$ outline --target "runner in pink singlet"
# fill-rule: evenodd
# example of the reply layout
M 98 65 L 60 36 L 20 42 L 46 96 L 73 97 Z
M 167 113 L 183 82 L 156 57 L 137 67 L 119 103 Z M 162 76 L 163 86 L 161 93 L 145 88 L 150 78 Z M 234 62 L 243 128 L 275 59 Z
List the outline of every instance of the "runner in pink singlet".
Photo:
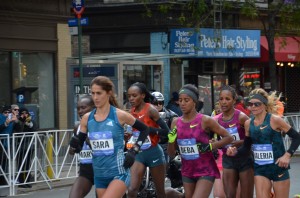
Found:
M 201 114 L 196 111 L 196 105 L 199 97 L 197 88 L 191 84 L 187 84 L 179 91 L 179 104 L 183 113 L 182 117 L 176 118 L 173 121 L 171 126 L 172 132 L 168 134 L 169 140 L 168 150 L 170 157 L 175 156 L 176 149 L 178 146 L 182 160 L 182 176 L 185 193 L 185 198 L 197 197 L 206 198 L 210 195 L 215 178 L 220 178 L 220 174 L 211 150 L 219 148 L 231 143 L 233 139 L 227 131 L 222 127 L 211 117 Z M 216 133 L 223 138 L 222 139 L 212 143 L 208 142 L 210 138 L 209 133 L 212 132 Z

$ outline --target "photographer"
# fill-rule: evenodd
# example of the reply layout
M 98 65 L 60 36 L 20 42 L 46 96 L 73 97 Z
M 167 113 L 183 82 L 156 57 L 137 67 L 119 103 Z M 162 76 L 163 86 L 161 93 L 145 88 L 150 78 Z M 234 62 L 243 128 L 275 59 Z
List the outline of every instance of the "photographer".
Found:
M 17 144 L 20 149 L 18 155 L 17 163 L 18 165 L 18 170 L 21 170 L 21 172 L 18 179 L 19 183 L 26 183 L 30 182 L 31 176 L 29 175 L 28 177 L 30 165 L 32 153 L 33 152 L 32 145 L 30 145 L 31 140 L 32 136 L 31 137 L 32 133 L 27 133 L 29 134 L 24 134 L 22 142 L 22 137 L 18 138 L 18 142 Z M 19 119 L 21 127 L 20 133 L 21 132 L 25 133 L 29 132 L 33 132 L 36 130 L 36 126 L 34 121 L 33 121 L 31 116 L 27 108 L 20 108 L 19 113 Z M 33 187 L 29 184 L 25 184 L 18 186 L 20 187 L 25 188 L 29 188 Z M 28 154 L 26 155 L 27 150 L 29 150 Z

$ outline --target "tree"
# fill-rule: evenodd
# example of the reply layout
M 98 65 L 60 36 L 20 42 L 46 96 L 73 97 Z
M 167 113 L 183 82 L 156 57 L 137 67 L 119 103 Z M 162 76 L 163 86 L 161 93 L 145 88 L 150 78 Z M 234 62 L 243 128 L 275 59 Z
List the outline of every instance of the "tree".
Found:
M 271 85 L 271 90 L 278 90 L 278 85 L 276 75 L 275 45 L 274 40 L 276 36 L 288 34 L 296 34 L 299 32 L 300 22 L 299 24 L 300 16 L 300 8 L 299 10 L 300 0 L 268 0 L 268 8 L 264 10 L 259 9 L 254 0 L 246 0 L 244 4 L 242 5 L 241 9 L 241 13 L 249 17 L 254 18 L 259 18 L 262 23 L 264 29 L 263 30 L 266 36 L 268 42 L 269 54 L 269 73 Z M 283 46 L 287 44 L 282 43 Z

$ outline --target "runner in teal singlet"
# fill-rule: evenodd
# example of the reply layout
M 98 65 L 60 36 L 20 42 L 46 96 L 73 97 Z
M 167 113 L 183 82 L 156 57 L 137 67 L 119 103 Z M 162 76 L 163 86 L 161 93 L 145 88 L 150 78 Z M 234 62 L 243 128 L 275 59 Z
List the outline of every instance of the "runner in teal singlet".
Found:
M 300 134 L 297 132 L 279 116 L 273 114 L 275 107 L 274 102 L 274 98 L 268 94 L 265 90 L 258 88 L 250 92 L 248 105 L 253 115 L 253 117 L 245 122 L 245 132 L 246 136 L 242 147 L 238 149 L 235 147 L 231 147 L 227 150 L 227 154 L 232 156 L 237 155 L 241 156 L 248 152 L 252 149 L 254 153 L 254 177 L 256 197 L 269 197 L 273 187 L 276 198 L 289 198 L 290 181 L 288 169 L 291 157 L 298 147 L 300 143 Z M 290 147 L 286 152 L 281 135 L 282 132 L 290 136 L 292 140 Z
M 84 115 L 80 123 L 80 131 L 77 138 L 73 136 L 70 142 L 70 146 L 76 150 L 76 152 L 80 152 L 88 134 L 93 154 L 93 160 L 94 180 L 96 189 L 97 197 L 106 198 L 121 198 L 125 193 L 129 184 L 130 178 L 130 168 L 134 162 L 135 156 L 139 151 L 142 144 L 149 133 L 149 128 L 145 125 L 136 119 L 129 113 L 117 108 L 118 106 L 114 92 L 114 84 L 110 79 L 104 76 L 96 76 L 91 83 L 91 94 L 96 108 L 91 112 Z M 124 158 L 124 131 L 123 127 L 125 124 L 129 125 L 141 131 L 136 142 L 130 150 L 128 150 L 126 155 Z

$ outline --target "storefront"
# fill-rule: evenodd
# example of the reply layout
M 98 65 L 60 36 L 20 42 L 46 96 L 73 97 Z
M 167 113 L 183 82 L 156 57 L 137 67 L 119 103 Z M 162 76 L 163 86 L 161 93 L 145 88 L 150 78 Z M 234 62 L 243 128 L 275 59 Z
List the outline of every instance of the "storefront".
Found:
M 1 25 L 0 38 L 0 106 L 6 105 L 17 104 L 21 107 L 27 107 L 39 129 L 43 129 L 66 128 L 66 108 L 64 108 L 66 101 L 66 90 L 64 89 L 66 78 L 65 64 L 66 57 L 69 57 L 71 53 L 71 41 L 67 22 L 70 15 L 70 3 L 63 1 L 52 1 L 43 0 L 39 1 L 20 1 L 17 3 L 13 1 L 5 1 L 1 2 L 0 11 L 0 21 Z
M 278 83 L 279 90 L 276 90 L 282 93 L 284 102 L 286 102 L 286 112 L 292 112 L 299 111 L 299 105 L 297 93 L 296 89 L 294 89 L 295 85 L 300 83 L 299 75 L 300 49 L 300 37 L 277 37 L 274 39 L 275 49 L 275 57 L 277 74 L 276 79 Z M 260 40 L 261 46 L 261 57 L 257 59 L 245 59 L 241 60 L 241 65 L 240 72 L 239 85 L 245 96 L 247 96 L 252 89 L 259 87 L 263 88 L 268 91 L 272 91 L 271 88 L 269 72 L 269 51 L 268 44 L 267 40 L 265 36 L 261 36 Z
M 204 28 L 198 30 L 192 29 L 177 29 L 171 30 L 170 36 L 170 54 L 179 54 L 189 56 L 188 58 L 183 58 L 182 65 L 183 65 L 181 74 L 184 79 L 184 84 L 190 83 L 198 87 L 200 98 L 204 103 L 202 111 L 205 114 L 210 115 L 213 107 L 219 96 L 220 88 L 225 85 L 235 85 L 238 83 L 239 75 L 239 64 L 240 58 L 256 59 L 260 57 L 260 30 L 236 30 L 224 29 L 220 30 Z M 177 67 L 170 65 L 171 75 L 172 73 L 172 69 Z M 237 91 L 240 95 L 239 87 L 237 86 Z
M 158 57 L 145 54 L 121 53 L 117 54 L 110 54 L 86 56 L 84 57 L 82 66 L 83 72 L 82 86 L 83 90 L 82 94 L 90 94 L 90 83 L 95 76 L 106 76 L 110 78 L 114 84 L 115 88 L 115 93 L 118 99 L 119 105 L 125 109 L 129 110 L 130 106 L 127 97 L 127 90 L 133 83 L 138 82 L 144 83 L 149 91 L 158 91 L 163 92 L 163 76 L 164 70 L 162 61 L 142 61 L 137 59 L 157 59 Z M 68 78 L 67 82 L 68 108 L 68 126 L 69 128 L 73 126 L 75 121 L 78 121 L 76 105 L 78 96 L 80 92 L 80 82 L 79 75 L 80 77 L 78 59 L 74 58 L 69 58 L 67 62 Z

